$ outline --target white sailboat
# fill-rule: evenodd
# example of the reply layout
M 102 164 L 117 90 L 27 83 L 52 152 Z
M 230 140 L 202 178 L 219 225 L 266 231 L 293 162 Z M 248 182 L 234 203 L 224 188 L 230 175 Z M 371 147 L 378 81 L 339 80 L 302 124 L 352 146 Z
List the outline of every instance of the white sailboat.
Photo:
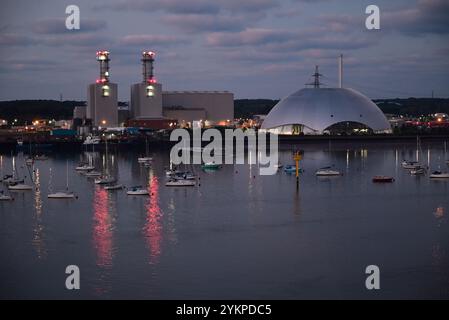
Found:
M 60 191 L 53 193 L 48 194 L 48 198 L 51 199 L 71 199 L 75 198 L 75 196 L 73 192 L 69 192 L 69 185 L 68 165 L 68 161 L 67 159 L 66 166 L 66 191 Z
M 148 142 L 148 138 L 147 136 L 145 140 L 146 144 L 146 153 L 145 157 L 139 157 L 138 160 L 139 163 L 150 165 L 153 158 L 151 157 L 149 157 L 149 149 Z
M 331 169 L 330 167 L 324 167 L 326 168 L 322 168 L 316 171 L 316 176 L 341 176 L 342 174 L 340 171 Z
M 25 179 L 20 179 L 20 177 L 18 175 L 18 171 L 16 166 L 16 162 L 14 160 L 13 168 L 14 166 L 13 176 L 9 183 L 8 189 L 12 191 L 26 191 L 33 190 L 33 187 L 29 185 L 25 184 Z M 15 173 L 17 172 L 17 177 L 15 177 Z
M 149 195 L 149 193 L 147 189 L 142 188 L 142 186 L 136 186 L 127 191 L 127 195 Z
M 107 137 L 105 141 L 106 145 L 106 149 L 105 160 L 106 161 L 105 168 L 106 166 L 105 174 L 101 175 L 99 178 L 95 179 L 95 184 L 99 184 L 102 185 L 115 183 L 117 180 L 113 175 L 109 174 L 108 157 L 108 148 Z
M 120 184 L 111 184 L 113 185 L 108 185 L 104 187 L 104 189 L 110 191 L 121 190 L 125 188 L 124 185 Z
M 3 193 L 5 192 L 1 191 L 0 191 L 0 201 L 8 201 L 15 200 L 10 196 Z
M 180 179 L 171 179 L 167 181 L 165 185 L 168 187 L 187 187 L 194 186 L 196 185 L 196 181 L 192 180 Z

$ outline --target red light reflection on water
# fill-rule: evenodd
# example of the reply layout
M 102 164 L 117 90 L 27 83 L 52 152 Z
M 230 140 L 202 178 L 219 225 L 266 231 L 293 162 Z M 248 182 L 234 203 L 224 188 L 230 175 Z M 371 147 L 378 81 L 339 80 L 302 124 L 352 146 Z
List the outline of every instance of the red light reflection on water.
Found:
M 152 176 L 150 179 L 150 184 L 148 188 L 150 195 L 147 202 L 146 207 L 146 222 L 143 230 L 146 241 L 150 251 L 150 256 L 149 263 L 154 264 L 158 262 L 159 257 L 161 253 L 161 245 L 163 236 L 162 231 L 162 225 L 161 220 L 163 214 L 159 206 L 159 182 L 157 176 Z
M 108 201 L 108 192 L 100 187 L 96 187 L 94 197 L 94 218 L 93 241 L 96 252 L 96 265 L 102 267 L 108 267 L 112 266 L 112 219 L 109 212 Z

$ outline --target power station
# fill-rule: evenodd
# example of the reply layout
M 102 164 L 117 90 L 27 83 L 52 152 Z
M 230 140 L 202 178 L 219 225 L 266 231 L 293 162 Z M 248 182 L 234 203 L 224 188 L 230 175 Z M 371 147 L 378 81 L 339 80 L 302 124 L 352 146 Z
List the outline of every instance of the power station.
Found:
M 126 125 L 135 127 L 166 128 L 171 127 L 175 123 L 185 126 L 192 126 L 196 122 L 203 126 L 222 125 L 227 125 L 234 119 L 234 98 L 232 93 L 225 91 L 163 91 L 161 83 L 157 82 L 154 72 L 155 51 L 143 51 L 141 56 L 142 70 L 142 77 L 141 82 L 131 85 L 129 115 Z M 88 100 L 86 118 L 91 119 L 92 125 L 99 127 L 114 127 L 119 125 L 118 116 L 117 84 L 109 82 L 109 71 L 110 53 L 106 51 L 97 51 L 96 58 L 100 65 L 100 78 L 88 87 Z
M 154 69 L 153 62 L 154 64 L 155 53 L 151 51 L 144 51 L 141 58 L 142 64 L 142 82 L 131 85 L 131 95 L 130 114 L 133 119 L 153 119 L 162 117 L 162 85 L 157 82 L 154 76 Z
M 96 58 L 100 65 L 100 77 L 96 81 L 96 83 L 90 84 L 88 87 L 87 112 L 86 117 L 92 121 L 92 125 L 100 127 L 113 127 L 118 125 L 118 105 L 117 84 L 110 82 L 109 64 L 110 60 L 108 51 L 97 51 Z

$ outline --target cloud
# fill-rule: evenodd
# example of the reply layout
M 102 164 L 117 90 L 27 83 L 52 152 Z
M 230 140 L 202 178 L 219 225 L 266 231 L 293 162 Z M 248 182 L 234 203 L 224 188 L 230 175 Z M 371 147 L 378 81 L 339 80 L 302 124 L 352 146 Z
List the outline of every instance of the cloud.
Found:
M 248 22 L 249 17 L 246 17 L 234 15 L 207 15 L 190 14 L 186 15 L 168 15 L 161 18 L 162 21 L 168 25 L 177 27 L 185 32 L 193 33 L 194 32 L 204 32 L 227 31 L 233 31 L 242 30 Z M 255 15 L 251 15 L 253 19 Z
M 95 9 L 100 10 L 109 9 L 117 11 L 143 11 L 148 12 L 163 11 L 171 13 L 200 14 L 205 14 L 218 13 L 220 9 L 218 1 L 200 0 L 156 0 L 152 1 L 142 0 L 121 0 L 115 3 L 110 3 L 110 2 L 94 6 Z
M 31 45 L 36 43 L 36 40 L 28 36 L 15 33 L 0 33 L 0 46 L 26 46 Z
M 33 32 L 41 34 L 58 34 L 67 33 L 92 32 L 100 30 L 106 28 L 106 22 L 102 20 L 90 19 L 86 19 L 84 18 L 80 20 L 80 30 L 68 30 L 66 27 L 64 18 L 50 18 L 37 21 L 33 25 Z
M 176 44 L 185 43 L 187 40 L 177 36 L 167 35 L 153 35 L 140 34 L 136 35 L 128 35 L 119 39 L 118 41 L 118 45 L 123 46 L 141 46 L 144 48 L 155 46 L 167 46 Z
M 449 0 L 419 0 L 416 6 L 412 8 L 390 12 L 381 13 L 381 28 L 384 29 L 395 30 L 405 34 L 414 36 L 426 34 L 449 34 Z
M 124 10 L 133 11 L 144 11 L 148 12 L 163 11 L 170 13 L 181 14 L 216 14 L 223 10 L 228 10 L 234 12 L 252 12 L 266 10 L 279 6 L 279 0 L 194 0 L 155 0 L 151 1 L 143 0 L 121 0 L 115 3 L 105 3 L 93 6 L 96 9 L 108 9 L 120 11 Z
M 315 27 L 317 28 L 303 29 L 294 31 L 282 29 L 264 29 L 254 28 L 235 33 L 219 32 L 209 34 L 206 39 L 206 44 L 211 47 L 228 47 L 251 46 L 274 51 L 288 50 L 323 49 L 356 49 L 370 46 L 376 43 L 376 39 L 371 38 L 359 34 L 335 33 L 327 32 L 325 27 Z

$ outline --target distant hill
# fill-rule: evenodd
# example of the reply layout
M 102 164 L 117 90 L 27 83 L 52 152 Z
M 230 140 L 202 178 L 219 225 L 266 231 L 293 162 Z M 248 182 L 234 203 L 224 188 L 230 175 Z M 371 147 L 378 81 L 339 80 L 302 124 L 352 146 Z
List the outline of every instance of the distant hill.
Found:
M 4 119 L 11 121 L 17 118 L 20 123 L 30 122 L 36 119 L 53 119 L 57 120 L 66 119 L 72 119 L 74 106 L 85 105 L 85 101 L 64 101 L 62 102 L 54 100 L 17 100 L 13 101 L 0 101 L 0 119 Z M 412 98 L 406 99 L 390 99 L 374 100 L 384 113 L 390 114 L 418 116 L 433 113 L 449 113 L 449 99 Z M 267 114 L 279 100 L 261 99 L 237 99 L 234 102 L 235 118 L 248 118 L 258 114 Z M 119 102 L 122 107 L 126 102 Z
M 417 116 L 438 113 L 445 113 L 449 114 L 449 99 L 416 98 L 398 99 L 384 99 L 374 100 L 374 101 L 384 113 L 388 114 Z M 267 114 L 279 100 L 255 99 L 242 99 L 240 100 L 235 100 L 234 107 L 236 118 L 249 118 L 254 115 L 259 114 Z

